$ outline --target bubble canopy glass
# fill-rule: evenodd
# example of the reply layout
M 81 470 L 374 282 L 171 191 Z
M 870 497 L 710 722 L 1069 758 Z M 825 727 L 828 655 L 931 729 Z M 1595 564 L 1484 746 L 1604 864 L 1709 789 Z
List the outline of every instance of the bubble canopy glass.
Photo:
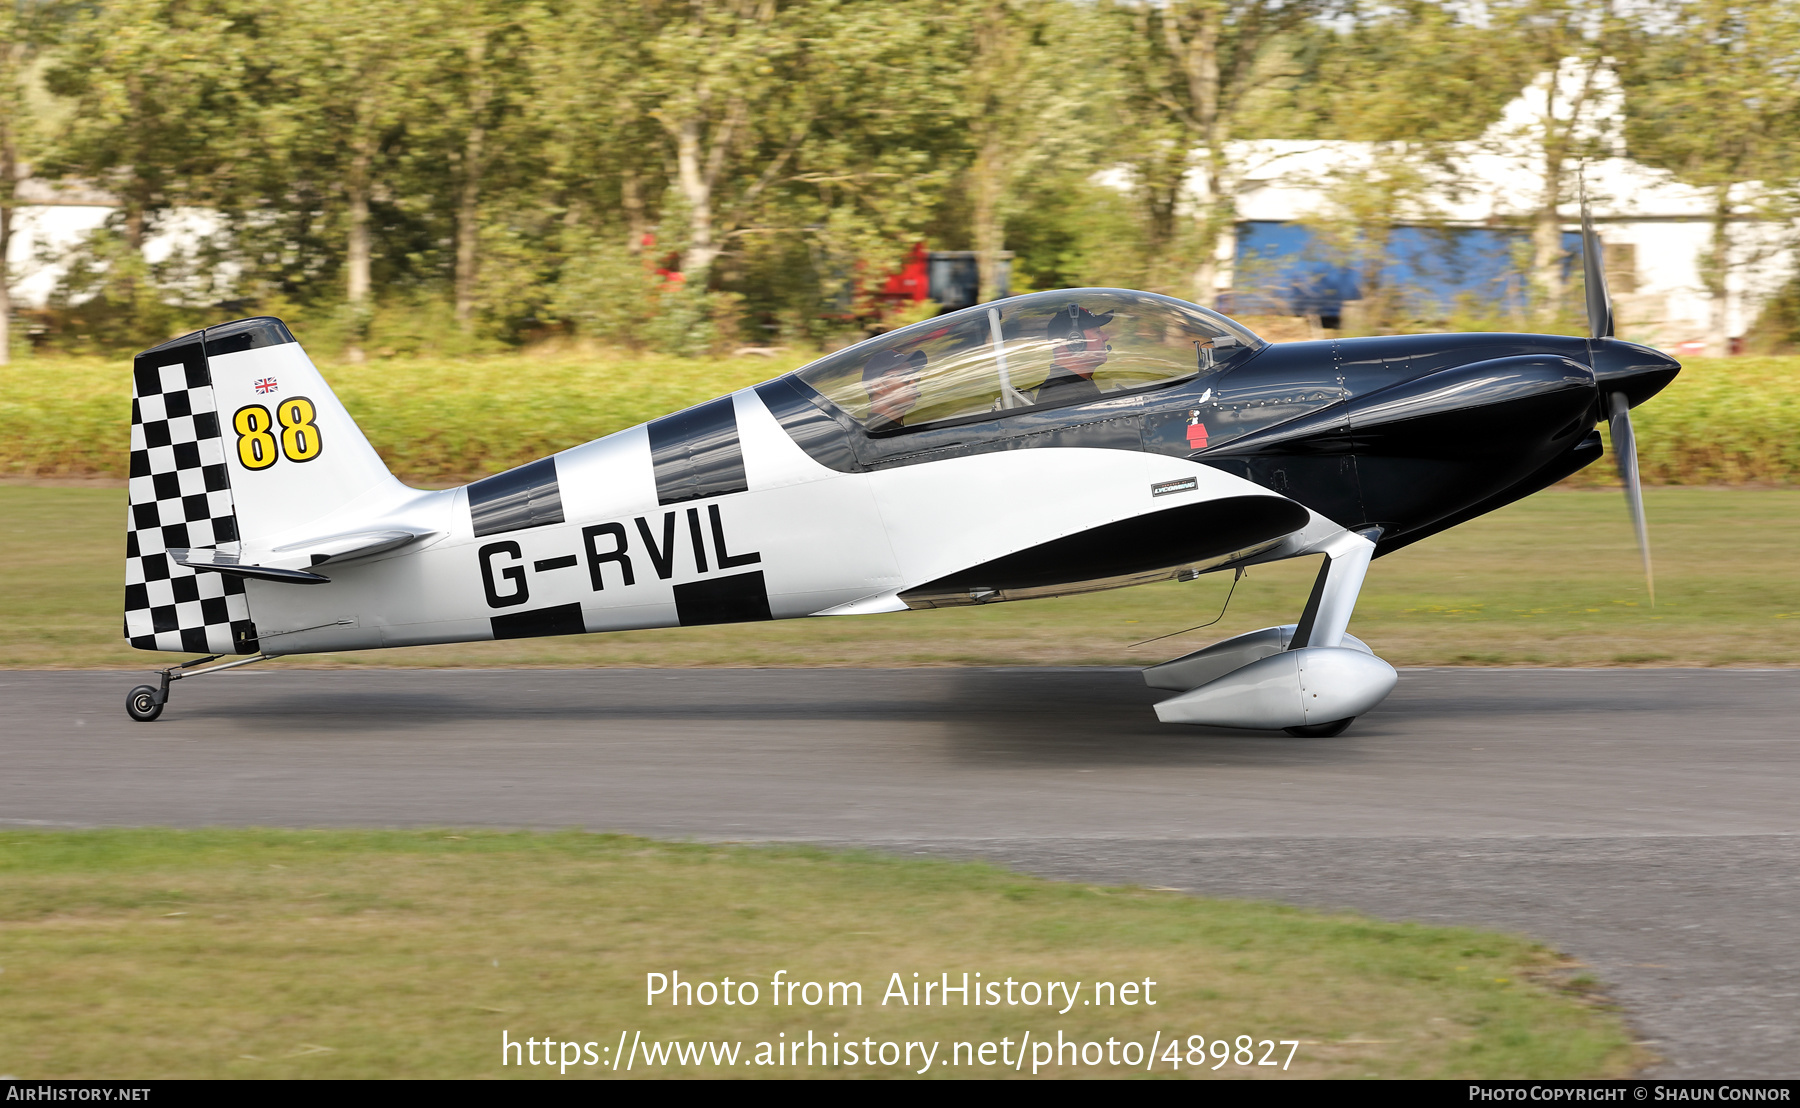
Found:
M 1168 296 L 1120 289 L 1092 288 L 1033 293 L 964 309 L 885 334 L 819 360 L 797 371 L 801 380 L 873 432 L 887 433 L 1029 408 L 1057 407 L 1169 384 L 1210 373 L 1267 345 L 1251 331 L 1215 312 Z

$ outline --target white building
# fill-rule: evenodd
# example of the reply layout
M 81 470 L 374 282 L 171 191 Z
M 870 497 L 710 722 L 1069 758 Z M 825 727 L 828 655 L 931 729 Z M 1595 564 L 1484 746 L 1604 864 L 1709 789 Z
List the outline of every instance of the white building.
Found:
M 1586 188 L 1604 250 L 1621 336 L 1690 354 L 1701 353 L 1712 326 L 1713 304 L 1700 272 L 1711 246 L 1713 194 L 1678 183 L 1672 174 L 1626 158 L 1622 139 L 1623 97 L 1610 70 L 1598 70 L 1585 118 L 1576 119 L 1576 133 L 1599 142 L 1612 155 L 1585 165 Z M 1542 160 L 1533 156 L 1548 112 L 1563 121 L 1580 71 L 1571 61 L 1556 77 L 1563 87 L 1553 107 L 1547 103 L 1551 75 L 1546 73 L 1526 87 L 1480 140 L 1459 144 L 1452 156 L 1462 188 L 1440 187 L 1421 195 L 1418 215 L 1459 229 L 1518 228 L 1528 222 L 1543 191 Z M 1379 163 L 1377 144 L 1360 142 L 1259 140 L 1234 143 L 1230 159 L 1241 168 L 1238 213 L 1242 232 L 1261 224 L 1292 225 L 1310 216 L 1328 215 L 1330 182 Z M 1749 214 L 1762 185 L 1748 181 L 1731 192 L 1739 215 L 1729 226 L 1732 243 L 1724 317 L 1726 336 L 1744 336 L 1768 298 L 1796 273 L 1798 226 L 1757 220 Z M 1245 256 L 1236 240 L 1221 249 L 1220 291 L 1239 284 L 1231 266 Z M 1559 208 L 1567 235 L 1579 232 L 1579 206 L 1572 201 Z
M 117 209 L 116 201 L 104 191 L 76 185 L 56 185 L 30 178 L 18 188 L 19 206 L 14 209 L 13 234 L 7 250 L 7 269 L 15 308 L 44 308 L 67 267 L 60 261 Z M 144 244 L 144 258 L 153 265 L 163 262 L 177 249 L 190 249 L 219 227 L 215 214 L 207 209 L 182 208 L 166 213 Z

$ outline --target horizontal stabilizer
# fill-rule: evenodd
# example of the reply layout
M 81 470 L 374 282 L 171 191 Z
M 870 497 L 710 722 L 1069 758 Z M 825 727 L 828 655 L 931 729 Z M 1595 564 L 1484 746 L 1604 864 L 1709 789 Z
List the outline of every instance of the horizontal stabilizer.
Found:
M 329 583 L 329 578 L 308 571 L 240 562 L 240 555 L 209 548 L 175 549 L 168 551 L 178 565 L 200 570 L 212 571 L 231 576 L 297 584 Z
M 274 549 L 274 554 L 283 556 L 276 561 L 290 561 L 296 556 L 304 557 L 314 566 L 328 562 L 344 562 L 394 550 L 411 543 L 443 534 L 441 532 L 387 529 L 348 533 L 282 545 Z

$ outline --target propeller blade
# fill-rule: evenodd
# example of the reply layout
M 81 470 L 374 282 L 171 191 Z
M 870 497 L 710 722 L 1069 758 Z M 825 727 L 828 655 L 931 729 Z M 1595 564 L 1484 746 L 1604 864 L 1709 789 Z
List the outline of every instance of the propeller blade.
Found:
M 1616 462 L 1641 554 L 1650 604 L 1655 607 L 1653 574 L 1634 435 L 1629 413 L 1629 400 L 1623 392 L 1615 392 L 1610 395 L 1610 431 Z
M 1594 229 L 1585 190 L 1584 170 L 1579 178 L 1580 201 L 1586 304 L 1591 338 L 1609 338 L 1614 336 L 1614 325 L 1611 301 L 1604 273 L 1601 243 Z

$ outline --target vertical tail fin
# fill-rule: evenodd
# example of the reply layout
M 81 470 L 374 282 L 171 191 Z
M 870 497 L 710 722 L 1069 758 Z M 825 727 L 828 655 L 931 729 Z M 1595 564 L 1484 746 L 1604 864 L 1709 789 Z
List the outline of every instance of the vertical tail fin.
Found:
M 268 549 L 291 537 L 309 537 L 363 503 L 404 492 L 282 322 L 266 317 L 236 321 L 172 340 L 138 355 L 134 362 L 125 634 L 134 647 L 160 650 L 253 653 L 258 637 L 240 577 L 178 565 L 190 550 L 214 550 L 230 555 Z

